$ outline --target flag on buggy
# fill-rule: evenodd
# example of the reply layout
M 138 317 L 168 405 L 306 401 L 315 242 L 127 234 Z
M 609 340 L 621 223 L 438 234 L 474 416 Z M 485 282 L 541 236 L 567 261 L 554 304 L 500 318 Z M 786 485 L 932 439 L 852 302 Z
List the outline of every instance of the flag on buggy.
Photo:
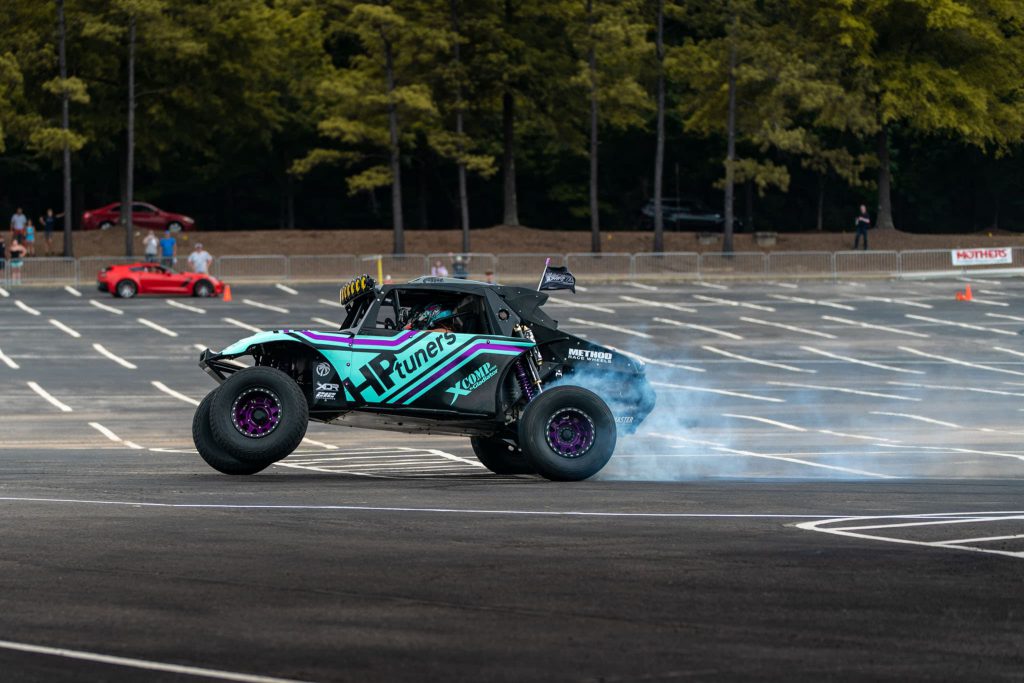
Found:
M 568 270 L 566 266 L 551 266 L 546 263 L 545 269 L 538 287 L 538 291 L 549 290 L 557 290 L 568 289 L 575 293 L 575 288 L 576 282 L 575 278 Z

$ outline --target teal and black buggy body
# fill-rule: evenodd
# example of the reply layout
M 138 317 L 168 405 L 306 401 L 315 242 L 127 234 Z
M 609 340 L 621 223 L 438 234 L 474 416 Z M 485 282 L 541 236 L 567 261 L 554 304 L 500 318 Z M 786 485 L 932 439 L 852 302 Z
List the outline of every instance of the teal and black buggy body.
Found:
M 286 329 L 257 333 L 216 352 L 204 350 L 199 365 L 221 384 L 198 408 L 192 429 L 199 453 L 220 472 L 253 473 L 290 454 L 303 438 L 308 420 L 375 429 L 468 436 L 481 463 L 497 473 L 537 473 L 552 479 L 583 479 L 597 473 L 612 455 L 617 435 L 633 433 L 653 408 L 655 399 L 641 362 L 563 331 L 541 308 L 548 295 L 531 289 L 428 276 L 403 284 L 378 286 L 366 275 L 345 285 L 340 296 L 347 313 L 340 330 L 331 332 Z M 247 367 L 235 359 L 250 356 L 254 363 Z

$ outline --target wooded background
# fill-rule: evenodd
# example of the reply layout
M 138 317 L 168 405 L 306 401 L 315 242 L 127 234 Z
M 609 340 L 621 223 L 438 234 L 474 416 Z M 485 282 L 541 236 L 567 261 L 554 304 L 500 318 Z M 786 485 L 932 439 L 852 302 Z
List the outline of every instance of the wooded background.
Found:
M 396 0 L 5 0 L 0 15 L 0 211 L 22 205 L 31 216 L 62 205 L 62 160 L 67 152 L 75 220 L 82 210 L 130 197 L 194 216 L 203 229 L 394 227 L 396 252 L 404 249 L 403 228 L 446 228 L 503 224 L 582 229 L 598 230 L 639 228 L 641 208 L 661 185 L 661 196 L 698 198 L 725 214 L 729 195 L 745 230 L 851 229 L 858 203 L 866 203 L 880 226 L 910 231 L 959 232 L 998 228 L 1024 230 L 1024 2 L 1013 0 Z

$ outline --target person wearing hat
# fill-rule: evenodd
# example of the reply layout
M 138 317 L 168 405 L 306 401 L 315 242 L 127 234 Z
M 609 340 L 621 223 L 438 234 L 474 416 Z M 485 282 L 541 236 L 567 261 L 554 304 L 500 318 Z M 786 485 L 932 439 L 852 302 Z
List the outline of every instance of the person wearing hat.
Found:
M 209 270 L 209 266 L 213 258 L 203 247 L 202 243 L 196 243 L 193 252 L 188 256 L 188 261 L 194 273 L 208 274 Z

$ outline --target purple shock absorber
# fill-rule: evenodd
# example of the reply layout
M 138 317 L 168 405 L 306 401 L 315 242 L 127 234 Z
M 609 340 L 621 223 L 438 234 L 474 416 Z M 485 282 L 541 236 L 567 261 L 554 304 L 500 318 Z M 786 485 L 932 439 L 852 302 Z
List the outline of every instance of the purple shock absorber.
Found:
M 515 362 L 515 373 L 523 393 L 527 398 L 527 402 L 532 401 L 535 395 L 534 389 L 530 381 L 526 370 L 523 366 L 523 361 L 520 359 Z

